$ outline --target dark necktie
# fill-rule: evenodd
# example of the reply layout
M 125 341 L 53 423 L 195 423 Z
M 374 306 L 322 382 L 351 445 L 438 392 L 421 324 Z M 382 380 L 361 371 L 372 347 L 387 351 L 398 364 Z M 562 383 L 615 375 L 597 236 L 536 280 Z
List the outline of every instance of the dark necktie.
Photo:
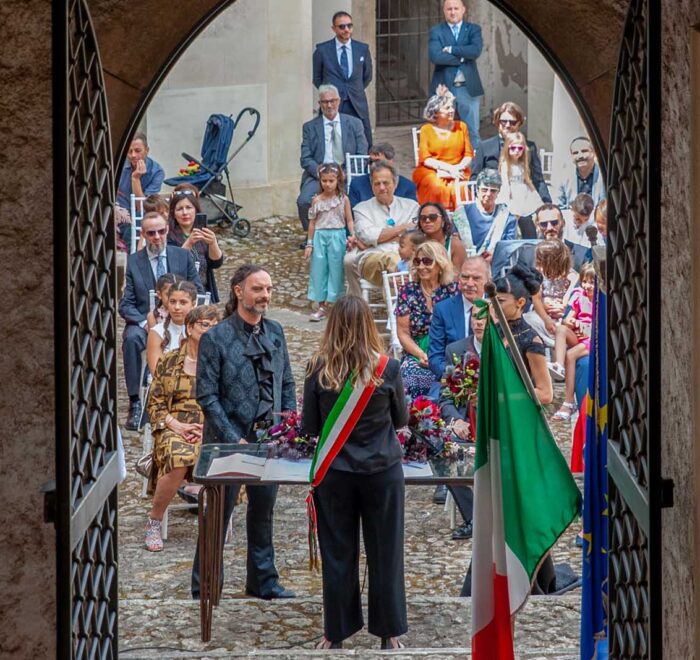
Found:
M 165 256 L 159 255 L 156 270 L 156 279 L 160 278 L 166 274 L 165 263 Z
M 347 50 L 347 46 L 341 46 L 341 53 L 340 62 L 341 68 L 346 79 L 349 79 L 350 75 L 349 64 Z

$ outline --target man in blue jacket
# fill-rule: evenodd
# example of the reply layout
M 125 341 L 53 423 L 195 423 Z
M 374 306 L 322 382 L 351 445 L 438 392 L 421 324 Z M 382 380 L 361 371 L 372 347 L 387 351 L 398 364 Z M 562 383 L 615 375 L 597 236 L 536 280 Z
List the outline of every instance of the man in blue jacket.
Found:
M 313 84 L 317 88 L 324 84 L 332 84 L 338 89 L 341 100 L 340 113 L 356 117 L 362 120 L 368 146 L 372 144 L 372 131 L 370 122 L 369 109 L 365 91 L 372 79 L 372 62 L 368 44 L 352 39 L 353 28 L 352 17 L 346 12 L 335 12 L 332 21 L 332 29 L 336 36 L 331 40 L 318 44 L 313 54 Z
M 480 26 L 464 21 L 466 9 L 463 0 L 444 0 L 443 10 L 446 21 L 432 28 L 429 37 L 429 54 L 431 62 L 435 65 L 429 93 L 435 94 L 439 85 L 445 85 L 455 97 L 459 117 L 467 124 L 472 147 L 476 149 L 479 142 L 479 99 L 484 93 L 476 62 L 482 51 L 482 38 Z

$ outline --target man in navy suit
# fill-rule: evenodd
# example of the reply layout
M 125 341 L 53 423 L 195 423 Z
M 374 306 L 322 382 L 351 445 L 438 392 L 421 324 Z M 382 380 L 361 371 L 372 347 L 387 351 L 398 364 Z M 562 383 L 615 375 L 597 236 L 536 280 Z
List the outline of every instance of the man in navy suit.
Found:
M 429 54 L 431 62 L 435 65 L 429 93 L 435 94 L 439 85 L 445 85 L 455 97 L 459 117 L 468 125 L 471 146 L 476 149 L 479 143 L 479 99 L 484 93 L 476 62 L 482 51 L 482 38 L 480 26 L 464 21 L 466 9 L 463 0 L 444 0 L 443 10 L 446 21 L 432 28 L 429 37 Z
M 179 247 L 167 245 L 168 224 L 164 217 L 155 211 L 144 214 L 141 231 L 146 241 L 146 247 L 130 255 L 127 260 L 125 288 L 119 304 L 119 313 L 127 323 L 123 333 L 123 353 L 125 378 L 129 399 L 129 411 L 125 429 L 130 430 L 138 430 L 142 413 L 139 392 L 141 386 L 142 366 L 141 356 L 146 347 L 147 333 L 147 315 L 149 311 L 149 290 L 155 290 L 157 278 L 166 273 L 173 273 L 181 276 L 194 284 L 200 294 L 205 292 L 197 272 L 191 252 Z
M 484 296 L 484 285 L 490 278 L 490 268 L 487 262 L 480 256 L 473 256 L 465 259 L 460 271 L 460 283 L 461 295 L 457 295 L 442 301 L 434 307 L 429 333 L 429 346 L 428 355 L 429 367 L 438 380 L 442 377 L 445 365 L 445 353 L 447 345 L 464 338 L 471 333 L 471 318 L 473 301 Z
M 318 88 L 324 84 L 332 84 L 338 89 L 342 103 L 339 109 L 341 113 L 359 118 L 363 123 L 367 144 L 372 145 L 372 131 L 365 89 L 372 80 L 372 62 L 368 44 L 352 40 L 353 27 L 352 18 L 347 12 L 340 11 L 335 13 L 332 19 L 332 29 L 336 36 L 331 40 L 317 44 L 313 56 L 313 85 Z
M 337 88 L 332 85 L 322 85 L 319 89 L 319 102 L 321 114 L 303 125 L 303 136 L 300 161 L 303 172 L 297 204 L 299 215 L 304 231 L 308 230 L 308 212 L 312 198 L 321 191 L 318 177 L 318 168 L 321 163 L 333 162 L 344 165 L 346 153 L 355 154 L 367 154 L 368 147 L 361 121 L 355 117 L 339 113 L 340 99 Z
M 505 137 L 511 133 L 520 132 L 526 118 L 522 109 L 516 103 L 508 101 L 501 104 L 493 113 L 493 123 L 498 131 L 498 135 L 481 141 L 476 149 L 475 156 L 473 160 L 470 179 L 474 181 L 483 169 L 493 169 L 498 171 L 500 154 L 503 147 Z M 534 141 L 526 140 L 529 153 L 530 178 L 534 186 L 544 203 L 552 202 L 551 195 L 543 175 L 538 149 Z
M 352 176 L 348 195 L 352 209 L 359 203 L 371 199 L 374 195 L 370 178 L 370 173 L 364 175 Z M 369 158 L 370 164 L 379 161 L 385 161 L 395 165 L 394 161 L 395 155 L 395 151 L 392 145 L 388 143 L 378 143 L 371 146 L 369 150 Z M 410 180 L 405 177 L 399 175 L 398 182 L 395 192 L 396 196 L 410 199 L 417 201 L 415 184 Z

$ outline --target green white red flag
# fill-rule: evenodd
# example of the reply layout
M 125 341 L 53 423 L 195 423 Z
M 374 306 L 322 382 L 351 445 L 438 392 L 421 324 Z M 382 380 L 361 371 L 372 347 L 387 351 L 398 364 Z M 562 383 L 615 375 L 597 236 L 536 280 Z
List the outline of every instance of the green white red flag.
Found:
M 540 411 L 540 404 L 532 399 L 500 338 L 495 325 L 489 319 L 483 341 L 478 391 L 476 448 L 474 482 L 474 520 L 472 566 L 472 656 L 474 660 L 506 660 L 514 658 L 511 618 L 525 603 L 538 568 L 550 549 L 579 512 L 581 496 L 566 463 Z

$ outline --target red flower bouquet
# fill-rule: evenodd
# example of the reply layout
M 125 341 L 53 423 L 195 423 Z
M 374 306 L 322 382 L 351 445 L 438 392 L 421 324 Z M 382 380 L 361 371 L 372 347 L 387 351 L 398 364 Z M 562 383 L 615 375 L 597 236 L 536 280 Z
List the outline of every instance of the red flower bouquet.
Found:
M 462 358 L 455 355 L 453 358 L 453 364 L 446 367 L 445 374 L 440 382 L 442 386 L 441 393 L 443 397 L 450 398 L 454 401 L 455 406 L 460 407 L 465 406 L 476 398 L 480 363 L 479 359 L 475 357 L 470 358 L 464 365 Z
M 301 415 L 293 411 L 283 413 L 281 422 L 265 430 L 258 432 L 258 443 L 269 443 L 275 456 L 291 460 L 309 459 L 313 457 L 318 439 L 302 435 L 301 430 Z
M 441 416 L 439 407 L 425 396 L 419 396 L 409 404 L 409 422 L 407 427 L 398 431 L 398 436 L 404 452 L 404 461 L 408 462 L 412 461 L 425 462 L 429 457 L 440 456 L 446 458 L 457 459 L 458 445 L 452 441 L 452 437 Z

